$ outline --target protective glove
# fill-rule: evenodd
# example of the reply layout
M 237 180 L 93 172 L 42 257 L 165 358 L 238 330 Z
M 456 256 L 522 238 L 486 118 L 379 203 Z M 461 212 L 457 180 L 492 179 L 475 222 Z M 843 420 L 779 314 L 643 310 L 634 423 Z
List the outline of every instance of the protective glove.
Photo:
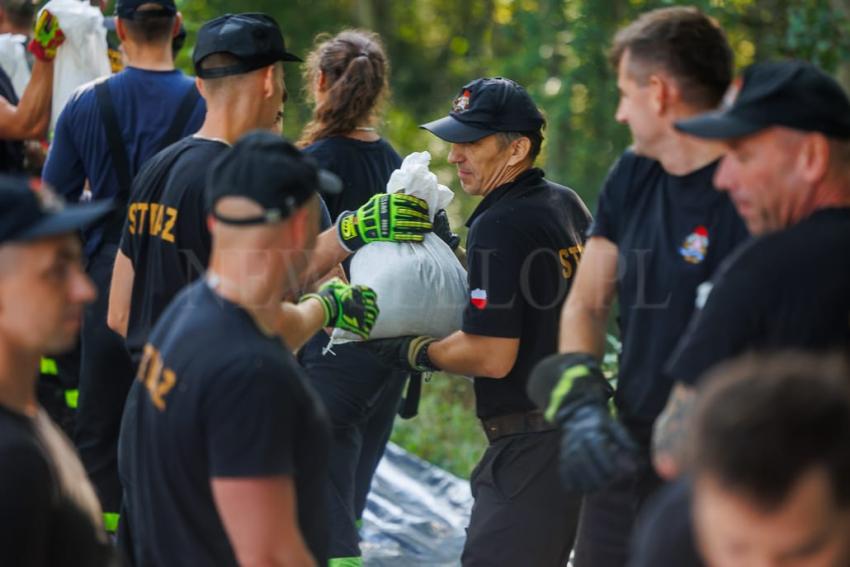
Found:
M 446 243 L 453 251 L 456 250 L 460 243 L 460 238 L 457 234 L 452 232 L 450 225 L 448 216 L 446 211 L 443 209 L 436 213 L 433 223 L 433 233 Z
M 536 365 L 531 374 L 528 385 L 529 397 L 543 409 L 545 417 L 558 425 L 561 432 L 559 470 L 563 485 L 567 490 L 585 493 L 598 491 L 616 481 L 634 474 L 639 469 L 640 451 L 625 429 L 608 411 L 608 400 L 613 394 L 613 389 L 602 373 L 596 361 L 591 355 L 583 353 L 568 353 L 549 356 Z
M 369 336 L 379 314 L 376 293 L 369 287 L 357 285 L 353 286 L 344 283 L 336 277 L 321 285 L 317 293 L 306 294 L 300 299 L 299 303 L 312 298 L 318 300 L 324 308 L 325 314 L 324 327 L 334 327 L 354 333 L 365 339 Z
M 63 32 L 60 28 L 58 19 L 47 10 L 42 10 L 39 14 L 33 32 L 33 39 L 29 42 L 28 50 L 34 54 L 39 60 L 47 62 L 51 61 L 55 58 L 57 49 L 65 41 L 65 36 Z
M 432 230 L 432 224 L 429 219 L 427 203 L 417 197 L 399 193 L 388 194 L 383 193 L 374 195 L 356 211 L 345 211 L 339 216 L 336 226 L 340 243 L 348 252 L 354 252 L 369 243 L 381 241 L 400 242 L 421 242 L 424 238 L 424 234 Z
M 407 336 L 403 337 L 366 341 L 363 345 L 387 365 L 404 371 L 421 372 L 431 372 L 437 370 L 429 358 L 427 352 L 427 347 L 438 339 L 426 336 Z

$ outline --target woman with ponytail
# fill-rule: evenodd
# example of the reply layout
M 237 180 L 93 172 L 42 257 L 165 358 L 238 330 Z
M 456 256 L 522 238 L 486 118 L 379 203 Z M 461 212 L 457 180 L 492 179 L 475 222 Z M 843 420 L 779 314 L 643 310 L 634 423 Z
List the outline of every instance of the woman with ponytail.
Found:
M 391 173 L 401 165 L 401 157 L 377 131 L 379 110 L 388 93 L 388 61 L 377 33 L 359 30 L 346 30 L 334 36 L 320 36 L 314 49 L 307 57 L 305 82 L 314 106 L 313 118 L 304 129 L 299 145 L 323 167 L 337 173 L 345 187 L 340 194 L 331 196 L 326 203 L 333 219 L 346 210 L 355 210 L 374 194 L 384 192 Z M 300 352 L 300 359 L 328 411 L 333 428 L 328 509 L 331 567 L 361 565 L 358 528 L 371 481 L 390 434 L 406 376 L 384 365 L 357 343 L 334 346 L 333 353 L 323 357 L 322 351 L 329 339 L 322 331 Z

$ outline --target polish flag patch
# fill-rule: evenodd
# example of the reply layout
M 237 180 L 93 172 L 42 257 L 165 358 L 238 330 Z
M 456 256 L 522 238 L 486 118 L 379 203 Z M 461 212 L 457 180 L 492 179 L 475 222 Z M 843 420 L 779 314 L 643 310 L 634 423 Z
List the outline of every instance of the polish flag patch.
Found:
M 471 296 L 470 300 L 473 306 L 482 311 L 487 305 L 488 299 L 486 290 L 480 289 L 476 289 L 471 291 Z

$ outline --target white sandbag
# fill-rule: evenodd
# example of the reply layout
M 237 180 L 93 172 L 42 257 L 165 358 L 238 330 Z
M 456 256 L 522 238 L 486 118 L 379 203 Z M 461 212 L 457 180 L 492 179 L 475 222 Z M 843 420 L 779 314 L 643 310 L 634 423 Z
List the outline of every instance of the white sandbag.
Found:
M 370 337 L 374 339 L 413 335 L 425 335 L 441 338 L 461 329 L 462 313 L 468 297 L 466 272 L 448 245 L 433 233 L 427 233 L 423 243 L 393 243 L 377 242 L 366 245 L 353 256 L 350 267 L 351 283 L 370 286 L 376 292 L 380 313 Z M 438 184 L 436 177 L 428 168 L 431 156 L 427 151 L 406 156 L 400 169 L 393 172 L 387 186 L 387 193 L 401 192 L 419 197 L 428 203 L 431 220 L 439 209 L 445 209 L 454 197 L 450 189 Z M 334 330 L 332 343 L 360 340 L 356 335 L 339 330 Z
M 26 46 L 27 38 L 22 35 L 5 33 L 7 34 L 0 34 L 0 66 L 10 79 L 13 85 L 15 92 L 19 99 L 22 95 L 26 86 L 30 79 L 31 73 L 26 56 Z
M 54 75 L 52 109 L 50 128 L 54 129 L 60 113 L 70 97 L 77 88 L 96 79 L 111 74 L 111 69 L 107 53 L 106 30 L 103 24 L 103 15 L 98 8 L 79 0 L 51 0 L 42 8 L 50 11 L 57 19 L 65 37 L 63 44 L 58 47 L 54 65 Z

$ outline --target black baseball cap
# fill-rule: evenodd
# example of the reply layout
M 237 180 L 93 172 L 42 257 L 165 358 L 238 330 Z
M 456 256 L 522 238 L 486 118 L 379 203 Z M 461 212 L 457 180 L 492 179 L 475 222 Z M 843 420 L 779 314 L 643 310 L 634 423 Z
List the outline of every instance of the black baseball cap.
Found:
M 498 132 L 535 132 L 541 130 L 546 121 L 526 90 L 516 82 L 502 77 L 480 78 L 465 85 L 454 100 L 451 111 L 448 116 L 420 126 L 443 140 L 453 143 L 472 142 Z
M 213 217 L 225 223 L 239 225 L 256 225 L 285 219 L 317 192 L 336 194 L 342 190 L 342 183 L 337 176 L 318 167 L 315 161 L 279 135 L 263 130 L 257 130 L 247 134 L 214 162 L 208 174 L 206 195 L 207 207 Z M 264 214 L 255 217 L 235 219 L 222 216 L 216 212 L 215 205 L 219 199 L 229 196 L 241 196 L 253 200 L 265 209 Z
M 0 245 L 9 242 L 26 242 L 45 237 L 68 233 L 87 228 L 111 212 L 113 208 L 112 201 L 98 201 L 93 203 L 67 206 L 56 196 L 40 198 L 26 178 L 0 175 Z
M 268 15 L 260 13 L 242 13 L 240 14 L 225 14 L 204 24 L 199 31 L 193 55 L 193 60 L 196 76 L 202 78 L 215 78 L 246 73 L 272 64 L 278 61 L 290 61 L 301 62 L 300 58 L 286 51 L 284 39 L 279 26 L 275 19 Z M 204 58 L 215 53 L 227 53 L 239 59 L 241 63 L 225 67 L 205 70 L 199 67 Z
M 177 9 L 174 0 L 116 0 L 115 14 L 120 18 L 129 20 L 133 20 L 137 12 L 147 17 L 156 17 L 173 16 L 177 13 Z M 143 10 L 138 9 L 144 5 L 156 5 L 156 7 L 152 6 Z
M 727 139 L 750 135 L 768 127 L 779 126 L 810 132 L 819 132 L 829 137 L 850 139 L 850 100 L 837 81 L 814 65 L 801 61 L 756 63 L 746 69 L 741 79 L 733 83 L 719 110 L 676 122 L 676 129 L 702 138 Z

